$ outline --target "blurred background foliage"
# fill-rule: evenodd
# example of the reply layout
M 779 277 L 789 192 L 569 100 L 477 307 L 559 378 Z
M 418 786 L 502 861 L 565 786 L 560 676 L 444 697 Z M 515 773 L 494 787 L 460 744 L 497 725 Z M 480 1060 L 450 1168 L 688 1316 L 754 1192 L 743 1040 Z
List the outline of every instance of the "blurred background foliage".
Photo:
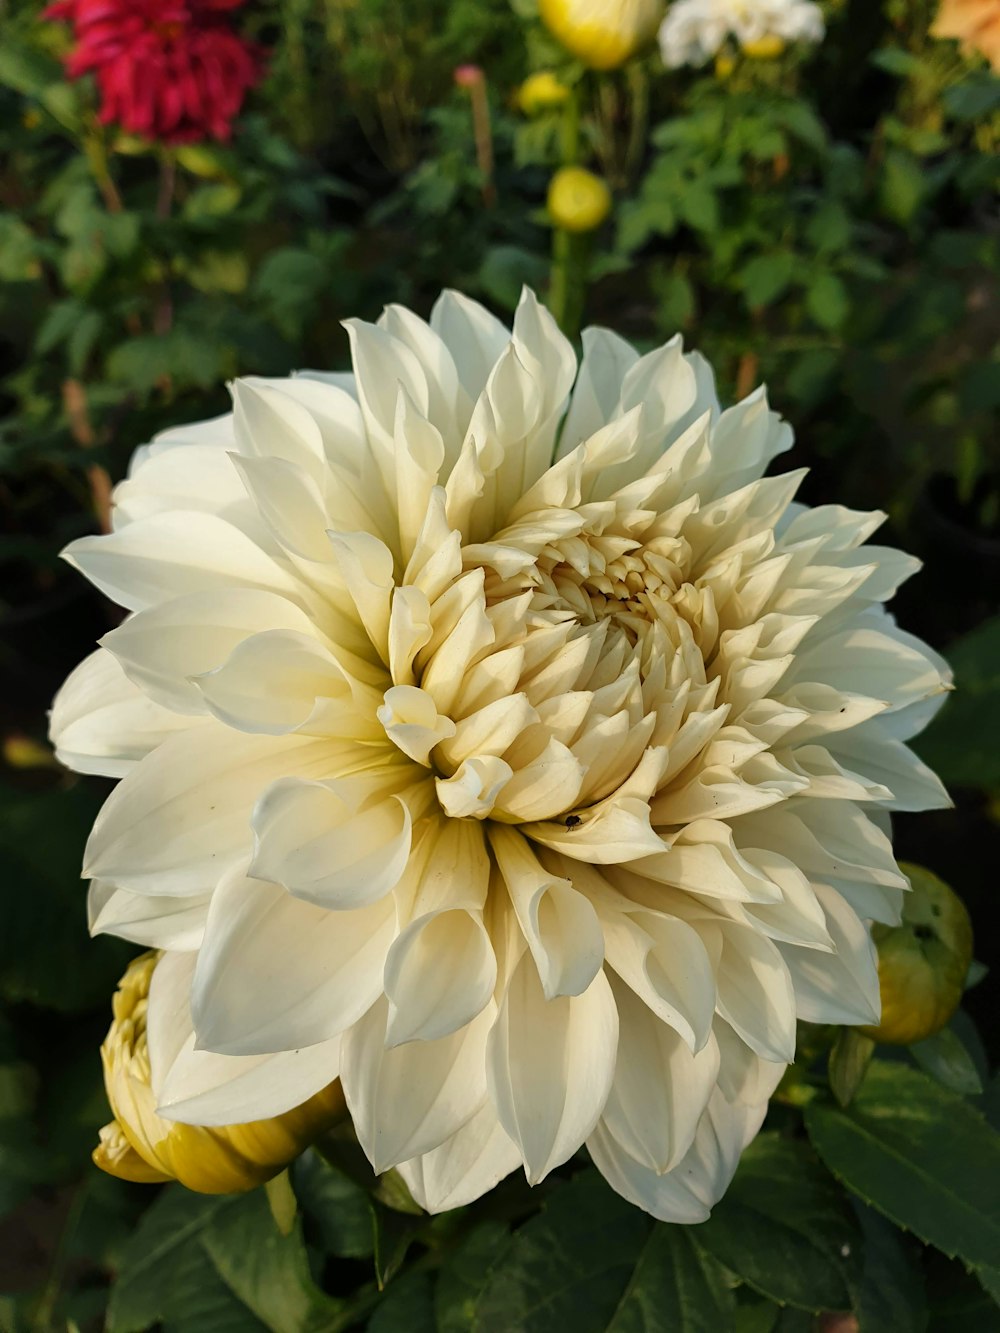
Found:
M 702 70 L 665 71 L 654 50 L 615 72 L 585 75 L 540 26 L 532 0 L 254 0 L 238 12 L 239 26 L 270 53 L 230 144 L 196 143 L 169 152 L 98 123 L 93 85 L 64 78 L 68 33 L 32 0 L 0 0 L 0 812 L 5 893 L 0 962 L 0 1330 L 165 1327 L 182 1333 L 370 1328 L 375 1332 L 537 1329 L 807 1330 L 823 1308 L 860 1311 L 862 1333 L 1000 1328 L 1000 1224 L 950 1248 L 920 1212 L 914 1182 L 855 1171 L 847 1130 L 906 1099 L 934 1125 L 970 1117 L 965 1157 L 936 1167 L 934 1207 L 957 1227 L 963 1189 L 976 1192 L 979 1109 L 998 1115 L 997 917 L 996 876 L 1000 783 L 1000 504 L 997 159 L 1000 83 L 983 61 L 929 35 L 931 0 L 826 0 L 827 40 L 764 60 L 736 52 Z M 113 620 L 113 611 L 57 560 L 60 547 L 107 516 L 107 477 L 122 477 L 132 449 L 163 427 L 225 411 L 227 378 L 347 363 L 341 320 L 400 300 L 425 314 L 441 286 L 456 286 L 507 315 L 525 282 L 545 292 L 552 235 L 544 198 L 561 150 L 559 108 L 522 113 L 518 87 L 541 68 L 580 88 L 584 159 L 611 184 L 615 204 L 590 246 L 586 316 L 649 346 L 679 330 L 712 360 L 729 399 L 764 381 L 799 438 L 790 463 L 812 467 L 804 497 L 888 510 L 892 540 L 924 556 L 927 568 L 898 599 L 899 619 L 955 658 L 959 689 L 921 749 L 956 790 L 957 811 L 899 819 L 900 852 L 948 877 L 970 905 L 986 976 L 938 1050 L 884 1065 L 860 1110 L 807 1106 L 807 1126 L 822 1160 L 855 1191 L 852 1205 L 804 1144 L 779 1136 L 804 1099 L 791 1090 L 713 1221 L 697 1231 L 658 1227 L 611 1195 L 588 1170 L 529 1195 L 515 1180 L 459 1217 L 425 1222 L 363 1175 L 307 1154 L 294 1170 L 302 1218 L 280 1235 L 260 1194 L 221 1201 L 124 1185 L 83 1167 L 106 1112 L 96 1051 L 129 946 L 87 939 L 78 856 L 104 786 L 58 772 L 44 744 L 45 711 L 57 684 Z M 799 1187 L 761 1215 L 752 1178 L 768 1162 Z M 740 1252 L 748 1228 L 769 1235 L 770 1262 Z

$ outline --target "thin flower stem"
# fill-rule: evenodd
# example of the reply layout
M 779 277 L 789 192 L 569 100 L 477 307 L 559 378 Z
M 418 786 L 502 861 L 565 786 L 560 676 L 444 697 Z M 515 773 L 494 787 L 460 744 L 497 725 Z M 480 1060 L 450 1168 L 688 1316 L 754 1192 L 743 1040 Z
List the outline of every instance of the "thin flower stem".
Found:
M 85 449 L 92 448 L 97 443 L 89 417 L 85 387 L 79 380 L 69 378 L 64 381 L 62 388 L 63 404 L 69 421 L 71 433 L 75 441 Z M 107 533 L 111 531 L 111 499 L 112 485 L 106 469 L 97 464 L 90 464 L 86 469 L 93 507 L 102 532 Z
M 626 148 L 623 174 L 625 186 L 631 185 L 635 179 L 641 165 L 646 146 L 649 118 L 649 75 L 646 67 L 640 60 L 629 63 L 626 72 L 631 101 L 629 133 Z
M 491 120 L 486 82 L 484 78 L 471 86 L 471 104 L 477 163 L 482 179 L 482 192 L 484 204 L 488 207 L 493 207 L 496 203 L 496 188 L 494 178 L 494 151 Z
M 558 226 L 553 228 L 552 259 L 550 274 L 549 299 L 551 312 L 564 334 L 573 341 L 578 336 L 585 296 L 584 267 L 586 256 L 586 246 L 583 239 Z M 574 85 L 564 105 L 560 133 L 560 154 L 563 167 L 576 165 L 579 159 L 581 134 L 579 89 Z
M 110 172 L 107 151 L 100 132 L 88 132 L 83 141 L 84 153 L 107 210 L 112 213 L 120 213 L 124 211 L 123 202 Z

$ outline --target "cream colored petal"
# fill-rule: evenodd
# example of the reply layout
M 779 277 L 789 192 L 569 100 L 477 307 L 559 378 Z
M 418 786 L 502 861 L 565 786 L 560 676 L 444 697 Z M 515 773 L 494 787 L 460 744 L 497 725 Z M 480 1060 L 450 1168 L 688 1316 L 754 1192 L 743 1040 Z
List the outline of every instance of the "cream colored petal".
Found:
M 454 1134 L 436 1148 L 421 1156 L 399 1164 L 398 1169 L 416 1201 L 430 1213 L 438 1213 L 465 1206 L 484 1195 L 521 1164 L 520 1151 L 503 1129 L 491 1104 L 487 1102 Z
M 468 1027 L 433 1041 L 417 1041 L 387 1049 L 385 1043 L 388 1003 L 380 998 L 344 1038 L 340 1076 L 358 1139 L 377 1173 L 433 1150 L 450 1138 L 479 1111 L 486 1101 L 485 1041 L 496 1011 L 492 1001 Z
M 297 898 L 334 911 L 347 911 L 375 903 L 397 885 L 408 863 L 411 844 L 411 815 L 405 803 L 393 794 L 382 800 L 374 792 L 349 781 L 307 781 L 291 778 L 274 783 L 259 797 L 253 812 L 254 851 L 250 875 L 281 885 Z M 389 768 L 385 778 L 385 791 L 401 786 L 400 777 Z M 357 809 L 363 799 L 366 808 Z
M 59 761 L 74 771 L 120 778 L 170 736 L 191 727 L 195 720 L 176 713 L 147 697 L 124 673 L 112 654 L 102 648 L 86 658 L 68 677 L 54 700 L 49 721 L 49 736 Z
M 583 994 L 546 1000 L 533 959 L 525 954 L 510 979 L 487 1044 L 487 1066 L 490 1096 L 503 1129 L 520 1148 L 529 1184 L 536 1184 L 575 1152 L 592 1131 L 602 1111 L 613 1078 L 618 1036 L 618 1017 L 610 987 L 602 970 Z
M 516 830 L 495 824 L 490 830 L 490 842 L 525 938 L 535 963 L 546 1000 L 552 1000 L 558 996 L 579 995 L 590 986 L 604 962 L 604 939 L 601 924 L 591 903 L 569 880 L 550 874 L 540 864 L 529 842 Z
M 228 1055 L 265 1055 L 323 1043 L 355 1023 L 381 993 L 385 958 L 397 928 L 391 896 L 355 911 L 328 911 L 293 897 L 279 886 L 249 878 L 238 867 L 221 882 L 214 895 L 190 995 L 198 1048 Z M 254 976 L 255 985 L 247 987 L 246 976 Z
M 716 1082 L 720 1062 L 719 1049 L 714 1037 L 695 1055 L 676 1031 L 657 1017 L 628 986 L 611 979 L 620 1019 L 619 1046 L 614 1080 L 601 1123 L 634 1160 L 658 1174 L 671 1170 L 689 1150 L 700 1120 Z

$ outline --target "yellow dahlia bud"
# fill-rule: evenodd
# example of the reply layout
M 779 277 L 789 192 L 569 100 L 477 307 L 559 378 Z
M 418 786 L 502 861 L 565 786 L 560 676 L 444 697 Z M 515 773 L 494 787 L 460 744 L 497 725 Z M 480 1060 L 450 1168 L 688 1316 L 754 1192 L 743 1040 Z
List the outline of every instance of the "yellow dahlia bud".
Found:
M 717 56 L 715 61 L 714 68 L 716 77 L 721 81 L 727 80 L 732 74 L 736 66 L 736 62 L 732 56 L 726 53 Z
M 271 1119 L 214 1128 L 192 1126 L 163 1119 L 156 1112 L 156 1098 L 151 1086 L 146 1029 L 146 1014 L 150 983 L 159 955 L 152 951 L 132 961 L 113 999 L 113 1021 L 101 1050 L 105 1084 L 114 1120 L 100 1131 L 100 1142 L 93 1154 L 94 1163 L 110 1174 L 133 1182 L 153 1183 L 176 1179 L 188 1188 L 203 1193 L 232 1193 L 252 1189 L 278 1174 L 320 1134 L 344 1115 L 344 1098 L 337 1080 L 301 1105 Z
M 517 104 L 523 113 L 530 116 L 564 104 L 570 95 L 570 89 L 550 70 L 544 70 L 531 75 L 523 82 L 517 93 Z
M 742 47 L 743 53 L 750 58 L 764 60 L 777 58 L 786 50 L 785 40 L 779 35 L 770 33 L 753 40 L 746 41 Z
M 959 1004 L 972 957 L 973 941 L 971 925 L 965 906 L 952 889 L 932 873 L 918 866 L 902 867 L 911 879 L 911 891 L 905 895 L 900 926 L 876 926 L 872 932 L 878 946 L 878 964 L 882 1011 L 879 1025 L 860 1028 L 861 1032 L 877 1041 L 905 1046 L 934 1035 L 948 1023 Z
M 546 25 L 565 47 L 586 64 L 596 69 L 612 69 L 624 63 L 651 37 L 663 16 L 664 6 L 661 0 L 540 0 L 540 14 Z
M 573 233 L 584 233 L 596 229 L 609 214 L 612 202 L 610 190 L 602 179 L 586 169 L 578 167 L 564 167 L 555 173 L 550 183 L 547 198 L 548 211 L 552 220 L 558 226 Z

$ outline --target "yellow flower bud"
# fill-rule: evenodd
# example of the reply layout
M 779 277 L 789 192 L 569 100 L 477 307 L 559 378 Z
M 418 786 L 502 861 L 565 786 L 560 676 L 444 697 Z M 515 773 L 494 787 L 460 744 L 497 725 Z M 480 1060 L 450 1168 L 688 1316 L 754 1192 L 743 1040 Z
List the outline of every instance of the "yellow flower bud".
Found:
M 100 1131 L 100 1142 L 92 1155 L 96 1164 L 111 1175 L 143 1184 L 176 1179 L 193 1191 L 215 1194 L 250 1190 L 277 1175 L 305 1148 L 346 1113 L 343 1095 L 337 1080 L 299 1106 L 271 1119 L 209 1129 L 177 1123 L 158 1117 L 151 1083 L 146 1031 L 146 1011 L 150 983 L 159 955 L 152 951 L 132 961 L 113 999 L 113 1021 L 101 1050 L 106 1090 L 115 1120 Z
M 775 34 L 765 34 L 759 38 L 745 42 L 742 46 L 743 53 L 749 58 L 765 60 L 778 58 L 786 50 L 786 43 L 783 38 Z
M 547 198 L 548 212 L 555 225 L 574 233 L 588 232 L 598 227 L 609 214 L 612 203 L 611 193 L 606 183 L 592 172 L 580 167 L 564 167 L 555 173 L 550 183 Z
M 972 957 L 973 941 L 971 924 L 965 906 L 949 886 L 927 870 L 913 865 L 902 867 L 911 880 L 911 889 L 904 897 L 901 924 L 897 927 L 878 925 L 872 930 L 877 946 L 882 1012 L 878 1026 L 862 1027 L 859 1031 L 877 1041 L 905 1046 L 934 1035 L 946 1025 L 959 1005 Z
M 544 70 L 531 75 L 521 85 L 516 95 L 517 104 L 523 113 L 530 116 L 564 104 L 570 95 L 570 89 L 550 70 Z
M 731 75 L 735 69 L 736 63 L 733 57 L 728 54 L 721 54 L 716 57 L 714 67 L 716 77 L 721 81 L 727 80 Z
M 570 52 L 592 68 L 605 70 L 618 67 L 631 57 L 652 35 L 662 18 L 665 7 L 663 0 L 540 0 L 540 14 L 547 27 Z

